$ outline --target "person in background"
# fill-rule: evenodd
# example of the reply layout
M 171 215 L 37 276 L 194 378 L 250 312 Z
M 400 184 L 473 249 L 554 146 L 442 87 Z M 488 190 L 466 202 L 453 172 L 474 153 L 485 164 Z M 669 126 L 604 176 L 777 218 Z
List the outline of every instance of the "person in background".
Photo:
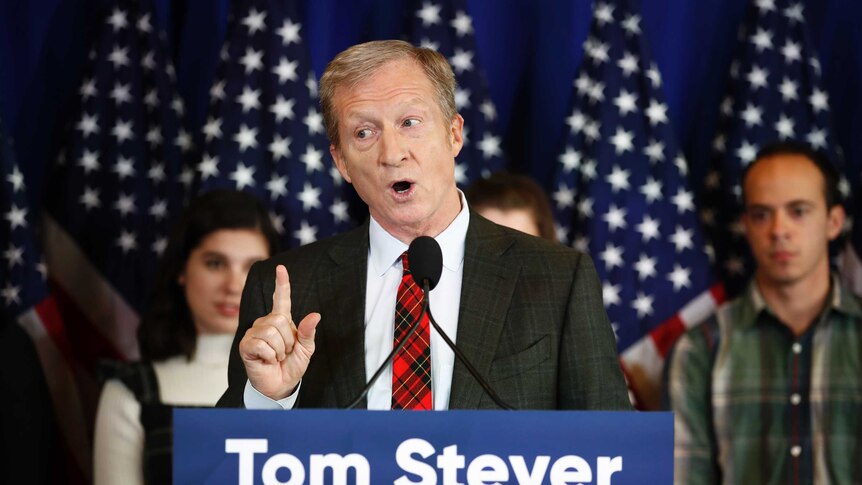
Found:
M 716 316 L 683 335 L 676 345 L 668 371 L 667 391 L 675 418 L 675 482 L 679 484 L 776 484 L 781 483 L 862 484 L 862 307 L 859 302 L 830 271 L 828 244 L 840 234 L 846 217 L 839 198 L 837 171 L 824 156 L 799 143 L 784 142 L 764 147 L 742 176 L 745 234 L 758 267 L 745 293 L 719 309 Z
M 484 217 L 495 223 L 555 242 L 557 241 L 553 217 L 547 197 L 539 185 L 529 177 L 505 172 L 496 172 L 488 177 L 476 180 L 465 190 L 465 196 L 471 207 Z
M 104 384 L 97 412 L 94 441 L 94 481 L 96 485 L 113 484 L 171 483 L 171 406 L 213 406 L 225 389 L 229 351 L 238 322 L 240 298 L 249 268 L 255 262 L 269 257 L 278 250 L 278 236 L 263 205 L 251 194 L 228 190 L 214 190 L 193 200 L 174 228 L 165 250 L 150 303 L 138 330 L 142 361 L 111 366 L 114 377 Z

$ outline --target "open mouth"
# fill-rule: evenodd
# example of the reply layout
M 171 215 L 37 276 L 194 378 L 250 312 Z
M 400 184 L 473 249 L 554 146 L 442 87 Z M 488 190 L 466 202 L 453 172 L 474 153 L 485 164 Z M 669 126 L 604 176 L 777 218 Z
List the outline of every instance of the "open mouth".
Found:
M 395 192 L 399 194 L 403 194 L 410 190 L 413 184 L 407 181 L 398 181 L 393 184 L 392 187 Z

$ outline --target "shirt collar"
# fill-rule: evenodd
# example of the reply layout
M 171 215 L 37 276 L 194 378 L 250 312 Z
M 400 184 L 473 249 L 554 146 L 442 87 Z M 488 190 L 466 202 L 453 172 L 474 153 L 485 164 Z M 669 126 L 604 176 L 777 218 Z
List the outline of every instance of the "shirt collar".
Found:
M 832 274 L 830 293 L 828 298 L 829 304 L 823 309 L 822 315 L 828 310 L 834 310 L 857 318 L 862 317 L 862 309 L 857 299 L 853 297 L 841 283 L 838 275 Z M 761 312 L 765 311 L 774 314 L 768 307 L 753 277 L 749 283 L 747 288 L 743 295 L 744 300 L 739 315 L 739 323 L 743 328 L 754 324 Z
M 443 266 L 450 271 L 457 271 L 463 262 L 466 236 L 470 218 L 468 204 L 462 191 L 458 190 L 461 207 L 461 211 L 445 230 L 434 238 L 441 247 L 443 259 Z M 369 226 L 369 260 L 371 265 L 369 269 L 377 276 L 382 276 L 392 265 L 396 263 L 408 246 L 384 230 L 372 215 Z

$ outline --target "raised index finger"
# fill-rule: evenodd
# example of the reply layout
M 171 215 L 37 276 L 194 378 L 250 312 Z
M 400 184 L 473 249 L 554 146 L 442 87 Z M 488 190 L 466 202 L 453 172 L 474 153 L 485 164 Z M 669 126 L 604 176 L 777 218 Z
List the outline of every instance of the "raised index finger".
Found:
M 281 314 L 285 316 L 290 320 L 291 314 L 290 285 L 288 273 L 285 266 L 279 264 L 276 268 L 276 274 L 275 289 L 273 295 L 273 301 L 272 314 Z

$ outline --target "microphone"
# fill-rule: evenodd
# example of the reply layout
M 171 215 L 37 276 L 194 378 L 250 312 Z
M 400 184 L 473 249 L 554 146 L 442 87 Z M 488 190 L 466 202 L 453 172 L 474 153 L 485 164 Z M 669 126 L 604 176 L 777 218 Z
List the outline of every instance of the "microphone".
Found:
M 366 396 L 373 384 L 392 361 L 394 357 L 408 342 L 419 327 L 423 314 L 427 313 L 430 322 L 436 331 L 490 398 L 502 409 L 510 410 L 515 409 L 500 399 L 488 382 L 484 379 L 461 351 L 436 322 L 430 310 L 430 291 L 438 284 L 442 271 L 442 252 L 438 243 L 432 238 L 428 236 L 420 236 L 412 241 L 407 251 L 410 264 L 410 269 L 414 279 L 423 288 L 424 298 L 422 312 L 417 320 L 396 348 L 394 348 L 374 374 L 360 394 L 346 409 L 352 409 Z

